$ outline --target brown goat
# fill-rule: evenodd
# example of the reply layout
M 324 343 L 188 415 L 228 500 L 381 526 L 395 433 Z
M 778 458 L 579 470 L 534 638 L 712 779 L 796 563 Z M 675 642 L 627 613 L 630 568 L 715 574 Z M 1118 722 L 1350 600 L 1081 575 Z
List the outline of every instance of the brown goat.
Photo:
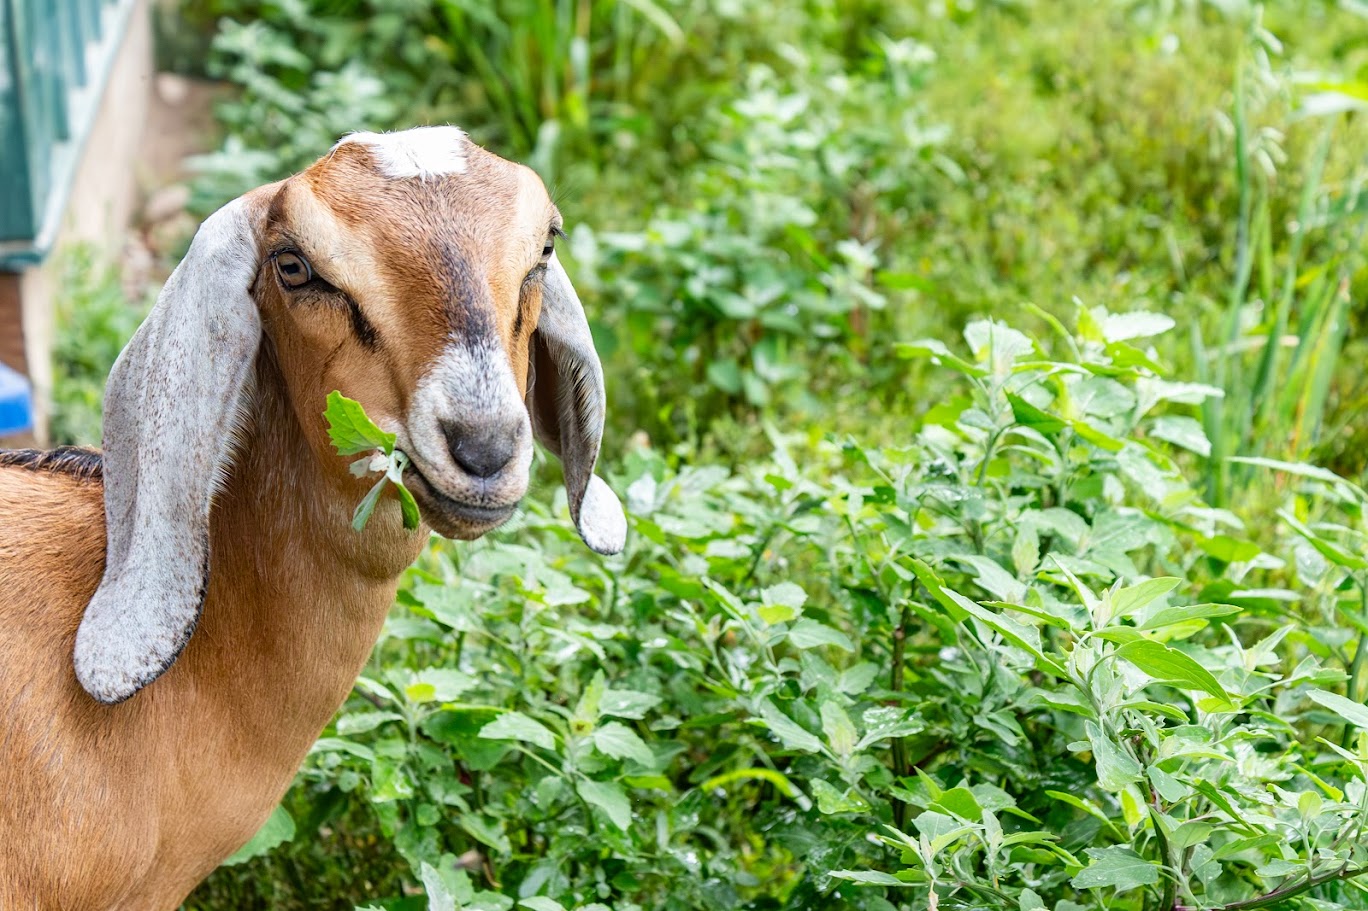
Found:
M 583 311 L 552 249 L 561 219 L 536 175 L 474 146 L 455 128 L 424 128 L 397 134 L 354 134 L 296 177 L 251 192 L 205 220 L 188 254 L 112 372 L 106 392 L 105 451 L 0 452 L 0 909 L 169 909 L 262 825 L 366 661 L 395 594 L 398 577 L 421 551 L 430 529 L 450 537 L 474 538 L 503 523 L 526 491 L 533 433 L 563 459 L 571 512 L 587 544 L 603 553 L 621 550 L 626 524 L 616 499 L 593 473 L 605 416 L 602 376 Z M 375 479 L 354 477 L 329 444 L 322 412 L 332 389 L 358 400 L 412 460 L 404 479 L 419 501 L 425 525 L 406 532 L 397 501 L 387 494 L 361 535 L 350 528 L 351 511 Z

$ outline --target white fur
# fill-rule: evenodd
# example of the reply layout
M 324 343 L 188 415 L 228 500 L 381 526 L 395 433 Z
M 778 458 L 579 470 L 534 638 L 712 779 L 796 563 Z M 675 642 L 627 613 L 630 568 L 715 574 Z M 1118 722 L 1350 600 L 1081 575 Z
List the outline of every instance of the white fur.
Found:
M 468 141 L 466 134 L 458 128 L 449 126 L 430 126 L 389 133 L 361 132 L 351 133 L 339 141 L 334 149 L 346 144 L 359 143 L 369 148 L 381 173 L 392 179 L 417 178 L 423 180 L 464 173 L 467 167 L 465 148 Z
M 231 450 L 261 333 L 259 314 L 248 292 L 257 262 L 254 230 L 241 199 L 225 206 L 202 224 L 186 257 L 167 282 L 154 309 L 117 361 L 106 387 L 104 481 L 108 545 L 105 572 L 78 628 L 73 659 L 78 680 L 91 695 L 105 703 L 121 702 L 161 674 L 176 658 L 196 625 L 207 581 L 209 510 Z
M 578 530 L 587 546 L 598 553 L 608 555 L 620 553 L 625 547 L 627 528 L 625 514 L 617 497 L 604 481 L 595 475 L 590 478 L 580 508 Z
M 444 495 L 476 506 L 499 507 L 515 505 L 526 492 L 533 452 L 531 426 L 506 355 L 495 339 L 468 340 L 454 339 L 418 387 L 406 418 L 408 453 L 428 480 L 438 485 Z M 473 429 L 488 428 L 490 432 L 512 433 L 519 441 L 512 464 L 495 479 L 471 479 L 454 463 L 442 425 L 455 424 Z

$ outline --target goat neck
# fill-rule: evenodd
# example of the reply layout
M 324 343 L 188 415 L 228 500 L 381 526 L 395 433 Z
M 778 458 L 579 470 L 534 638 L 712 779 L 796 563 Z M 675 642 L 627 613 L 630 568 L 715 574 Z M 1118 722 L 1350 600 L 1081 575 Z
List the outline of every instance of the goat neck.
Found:
M 166 791 L 174 804 L 163 811 L 162 857 L 173 864 L 182 855 L 188 868 L 166 873 L 191 885 L 210 870 L 194 868 L 190 859 L 219 856 L 200 842 L 207 837 L 221 837 L 230 852 L 258 827 L 283 795 L 314 740 L 345 699 L 369 655 L 394 597 L 400 573 L 415 559 L 428 535 L 403 529 L 396 503 L 381 504 L 362 534 L 353 530 L 349 520 L 357 499 L 355 488 L 330 483 L 305 440 L 269 353 L 259 355 L 252 412 L 241 432 L 237 455 L 211 515 L 211 571 L 200 626 L 175 666 L 132 702 L 146 699 L 160 710 L 159 724 L 180 728 L 166 741 L 180 744 L 171 773 L 183 787 Z

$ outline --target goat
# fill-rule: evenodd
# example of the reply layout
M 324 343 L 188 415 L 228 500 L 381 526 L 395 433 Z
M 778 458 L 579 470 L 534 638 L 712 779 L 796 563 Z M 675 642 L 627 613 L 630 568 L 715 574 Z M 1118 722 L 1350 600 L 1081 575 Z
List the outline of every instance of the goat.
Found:
M 477 147 L 453 126 L 351 135 L 309 168 L 288 179 L 256 189 L 211 215 L 111 372 L 105 395 L 104 451 L 0 452 L 0 903 L 0 909 L 169 909 L 254 833 L 278 803 L 313 742 L 348 694 L 377 637 L 404 569 L 419 555 L 430 531 L 471 540 L 505 522 L 527 489 L 534 436 L 562 460 L 571 514 L 585 543 L 603 554 L 622 550 L 627 525 L 617 498 L 594 473 L 606 413 L 603 376 L 584 312 L 554 249 L 562 219 L 534 172 Z M 356 478 L 331 448 L 323 417 L 326 396 L 333 388 L 358 401 L 412 460 L 404 479 L 421 507 L 424 527 L 406 532 L 397 499 L 387 493 L 361 535 L 350 528 L 351 511 L 374 479 Z

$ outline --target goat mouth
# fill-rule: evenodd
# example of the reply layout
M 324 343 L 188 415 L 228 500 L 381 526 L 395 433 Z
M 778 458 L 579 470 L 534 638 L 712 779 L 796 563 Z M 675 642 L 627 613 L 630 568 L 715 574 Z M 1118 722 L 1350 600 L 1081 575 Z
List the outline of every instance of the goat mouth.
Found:
M 440 534 L 445 537 L 463 539 L 475 538 L 505 523 L 513 514 L 517 505 L 497 506 L 479 505 L 456 499 L 442 492 L 425 476 L 415 463 L 411 461 L 405 479 L 420 507 L 423 519 Z

